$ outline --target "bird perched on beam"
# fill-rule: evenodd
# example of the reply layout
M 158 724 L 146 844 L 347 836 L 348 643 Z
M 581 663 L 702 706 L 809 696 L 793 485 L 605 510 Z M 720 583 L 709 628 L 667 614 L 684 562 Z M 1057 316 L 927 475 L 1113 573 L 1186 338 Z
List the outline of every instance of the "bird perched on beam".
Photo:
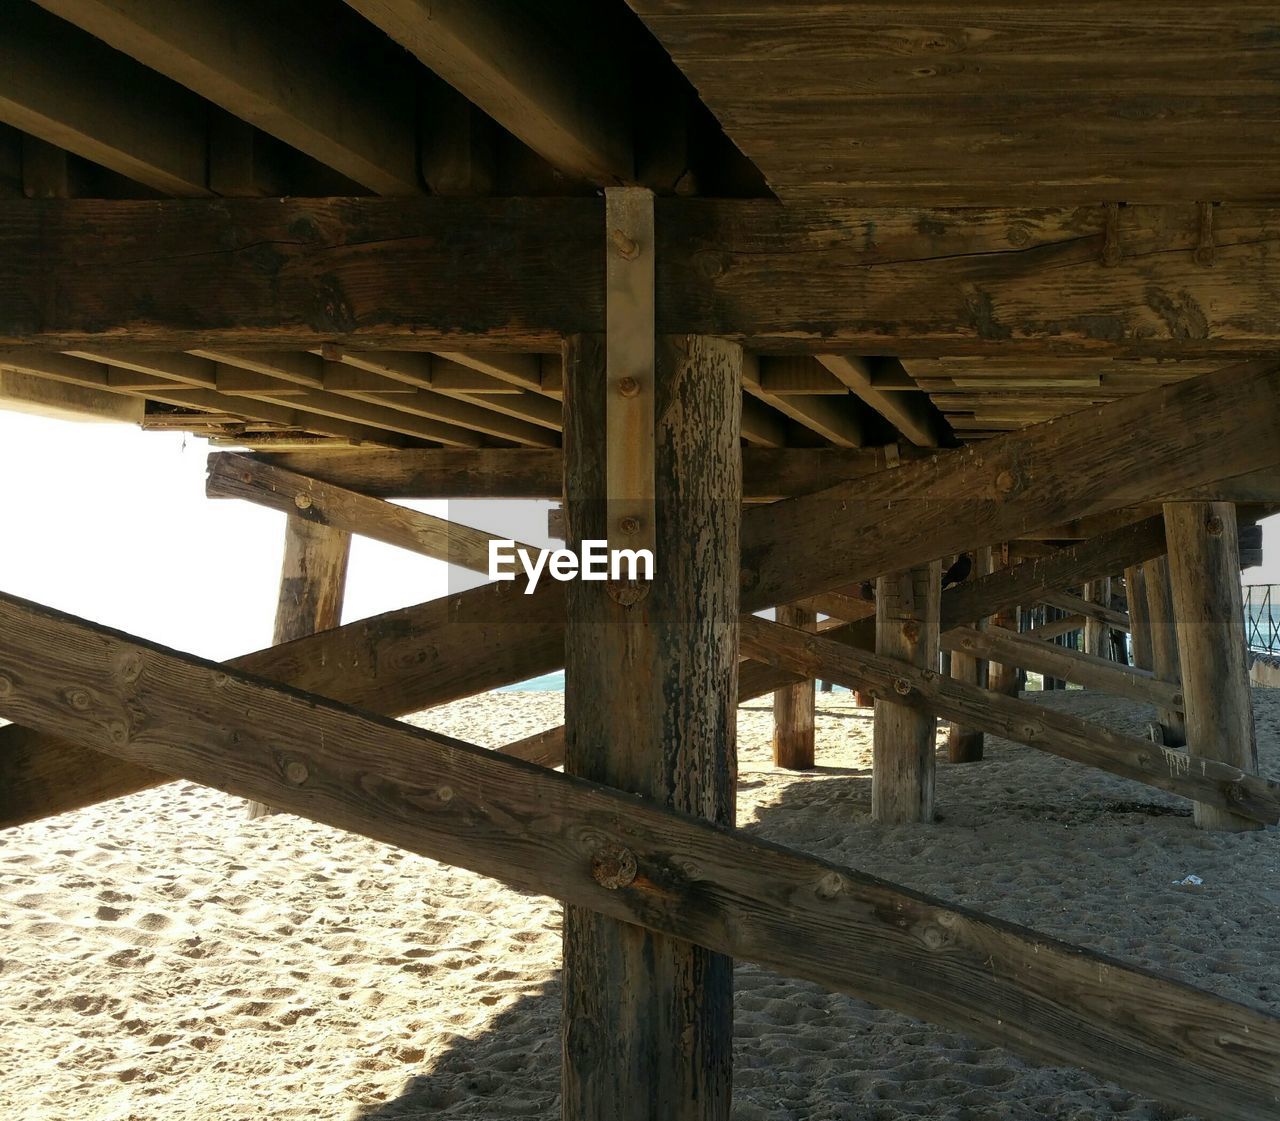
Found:
M 960 554 L 942 576 L 942 589 L 946 590 L 949 586 L 958 585 L 968 579 L 972 571 L 973 563 L 971 555 L 967 554 Z

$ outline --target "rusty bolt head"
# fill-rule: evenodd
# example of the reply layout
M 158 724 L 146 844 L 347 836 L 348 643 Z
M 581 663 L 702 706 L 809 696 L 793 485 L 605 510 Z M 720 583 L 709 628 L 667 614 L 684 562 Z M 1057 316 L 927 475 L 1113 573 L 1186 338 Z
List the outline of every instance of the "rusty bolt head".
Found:
M 616 385 L 617 392 L 621 397 L 628 398 L 635 398 L 640 394 L 641 390 L 640 382 L 634 377 L 627 376 L 619 379 Z
M 638 243 L 621 229 L 615 228 L 610 231 L 610 241 L 616 253 L 625 260 L 635 260 L 640 254 L 640 247 Z
M 312 505 L 312 500 L 310 496 L 304 493 L 300 493 L 295 496 L 294 503 L 299 510 L 304 510 L 309 509 Z
M 616 890 L 629 885 L 635 880 L 637 873 L 637 862 L 634 853 L 623 845 L 609 844 L 597 850 L 593 855 L 591 861 L 591 876 L 602 886 L 610 890 Z
M 893 685 L 895 692 L 902 696 L 908 695 L 911 691 L 911 686 L 909 682 L 901 677 L 894 680 Z
M 1212 516 L 1207 520 L 1206 527 L 1207 531 L 1210 536 L 1218 537 L 1222 535 L 1224 531 L 1224 526 L 1222 518 L 1217 516 Z
M 625 516 L 619 520 L 618 527 L 622 533 L 633 536 L 639 533 L 641 526 L 640 519 L 634 516 Z
M 1012 492 L 1016 485 L 1016 479 L 1013 473 L 1007 470 L 998 473 L 995 479 L 995 488 L 999 494 L 1008 494 Z

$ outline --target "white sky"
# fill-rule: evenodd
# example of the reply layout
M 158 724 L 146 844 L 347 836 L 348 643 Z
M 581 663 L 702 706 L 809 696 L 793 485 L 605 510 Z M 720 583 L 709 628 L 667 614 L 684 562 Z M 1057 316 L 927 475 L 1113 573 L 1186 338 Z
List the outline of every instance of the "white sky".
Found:
M 145 433 L 130 425 L 74 423 L 0 410 L 0 589 L 201 656 L 219 660 L 270 645 L 283 543 L 284 516 L 246 502 L 204 498 L 206 442 L 179 434 Z M 478 582 L 429 559 L 357 537 L 353 545 L 344 622 L 443 595 Z M 422 502 L 414 507 L 532 543 L 545 546 L 546 503 Z M 1280 518 L 1265 522 L 1265 565 L 1244 572 L 1245 583 L 1280 583 Z
M 285 516 L 244 501 L 207 499 L 204 494 L 207 442 L 180 434 L 144 433 L 132 425 L 59 421 L 0 409 L 0 589 L 200 656 L 221 660 L 270 645 L 283 549 Z M 429 599 L 482 582 L 480 578 L 404 550 L 357 537 L 353 541 L 344 612 L 346 622 Z M 547 503 L 408 502 L 409 506 L 544 546 Z

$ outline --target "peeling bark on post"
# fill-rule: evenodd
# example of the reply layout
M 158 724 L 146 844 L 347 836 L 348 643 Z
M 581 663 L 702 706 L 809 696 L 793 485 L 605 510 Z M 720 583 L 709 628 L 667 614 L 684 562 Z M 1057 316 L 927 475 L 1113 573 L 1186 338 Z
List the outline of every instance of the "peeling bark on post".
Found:
M 1233 503 L 1166 503 L 1165 512 L 1172 589 L 1180 655 L 1188 745 L 1197 755 L 1233 765 L 1248 773 L 1257 774 L 1258 760 L 1244 629 L 1236 514 Z M 1259 824 L 1223 809 L 1196 802 L 1195 821 L 1202 829 L 1244 831 L 1259 828 Z
M 340 626 L 351 538 L 350 533 L 289 515 L 286 522 L 284 555 L 273 641 L 277 645 Z M 270 815 L 273 809 L 262 803 L 250 801 L 247 805 L 247 817 L 251 820 Z
M 776 767 L 798 770 L 812 768 L 815 762 L 815 682 L 810 680 L 776 690 L 773 696 L 773 762 Z M 777 608 L 777 621 L 783 625 L 805 630 L 815 630 L 816 614 L 806 609 L 790 605 L 782 605 Z
M 580 581 L 566 585 L 566 771 L 723 823 L 732 823 L 735 787 L 741 465 L 739 446 L 741 352 L 738 345 L 702 337 L 659 338 L 656 377 L 656 565 L 653 583 L 639 587 Z M 563 1116 L 566 1121 L 726 1121 L 731 1093 L 732 961 L 723 955 L 574 906 L 565 907 Z M 605 536 L 605 391 L 603 343 L 597 336 L 570 338 L 565 353 L 565 463 L 569 544 Z M 626 869 L 626 852 L 601 853 L 599 882 L 609 887 L 615 868 Z
M 934 809 L 936 719 L 931 713 L 897 704 L 885 696 L 876 699 L 873 738 L 872 818 L 884 824 L 933 821 Z M 920 668 L 933 670 L 938 659 L 941 562 L 937 562 L 877 579 L 876 652 Z
M 1164 555 L 1144 564 L 1149 626 L 1152 650 L 1152 670 L 1158 679 L 1171 683 L 1181 683 L 1178 633 L 1176 629 L 1170 579 L 1169 556 Z M 1175 710 L 1160 710 L 1159 717 L 1164 745 L 1181 746 L 1186 743 L 1186 729 L 1183 714 Z

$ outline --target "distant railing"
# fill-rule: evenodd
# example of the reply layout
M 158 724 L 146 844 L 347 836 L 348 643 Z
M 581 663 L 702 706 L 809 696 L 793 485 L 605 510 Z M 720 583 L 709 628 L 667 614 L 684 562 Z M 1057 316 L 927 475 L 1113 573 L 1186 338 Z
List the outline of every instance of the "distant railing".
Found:
M 1280 655 L 1280 584 L 1258 584 L 1243 586 L 1246 639 L 1247 648 L 1257 653 Z

